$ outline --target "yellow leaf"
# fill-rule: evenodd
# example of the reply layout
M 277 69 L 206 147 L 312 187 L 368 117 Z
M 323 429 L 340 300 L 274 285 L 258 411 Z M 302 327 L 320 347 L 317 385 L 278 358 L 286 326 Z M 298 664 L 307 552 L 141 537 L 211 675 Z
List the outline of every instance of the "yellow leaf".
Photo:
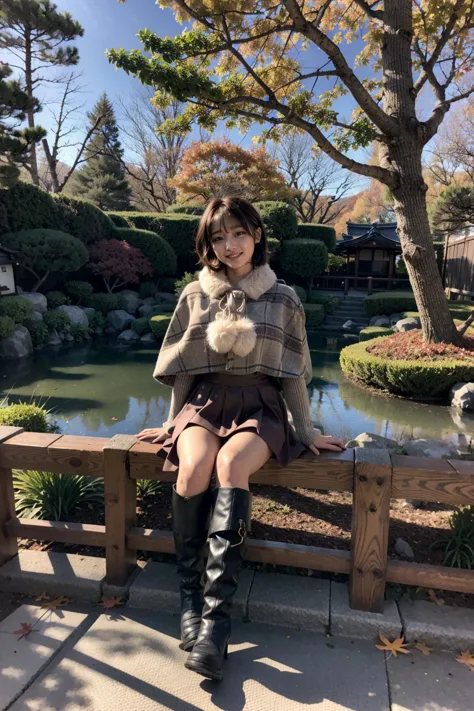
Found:
M 376 645 L 377 648 L 383 651 L 387 651 L 392 653 L 396 657 L 398 653 L 409 654 L 410 652 L 406 648 L 409 644 L 404 642 L 403 636 L 400 636 L 391 642 L 386 636 L 381 633 L 379 633 L 380 640 L 383 642 L 383 645 Z
M 40 602 L 41 601 L 45 600 L 49 600 L 50 598 L 49 594 L 45 591 L 43 591 L 35 600 Z
M 418 642 L 414 645 L 420 652 L 421 650 L 422 654 L 426 656 L 430 655 L 433 650 L 422 642 Z
M 456 657 L 456 661 L 460 663 L 465 664 L 469 668 L 474 667 L 474 655 L 472 654 L 471 654 L 470 650 L 466 650 Z
M 431 601 L 438 605 L 443 605 L 445 604 L 445 600 L 443 598 L 439 598 L 436 594 L 436 593 L 433 589 L 429 589 L 428 592 L 428 596 L 430 600 Z
M 50 610 L 55 610 L 60 606 L 65 604 L 69 602 L 69 598 L 64 596 L 60 596 L 53 599 L 49 599 L 42 603 L 39 607 Z

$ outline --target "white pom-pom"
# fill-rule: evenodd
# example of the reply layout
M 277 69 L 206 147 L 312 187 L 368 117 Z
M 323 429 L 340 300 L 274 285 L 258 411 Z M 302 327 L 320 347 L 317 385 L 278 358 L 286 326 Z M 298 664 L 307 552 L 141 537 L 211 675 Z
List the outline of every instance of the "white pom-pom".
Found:
M 254 349 L 256 342 L 256 334 L 255 325 L 253 321 L 247 318 L 243 318 L 238 320 L 235 324 L 237 335 L 231 350 L 239 357 L 245 357 Z
M 236 339 L 235 321 L 221 319 L 211 322 L 208 326 L 206 332 L 207 343 L 212 350 L 219 353 L 228 353 L 232 348 Z

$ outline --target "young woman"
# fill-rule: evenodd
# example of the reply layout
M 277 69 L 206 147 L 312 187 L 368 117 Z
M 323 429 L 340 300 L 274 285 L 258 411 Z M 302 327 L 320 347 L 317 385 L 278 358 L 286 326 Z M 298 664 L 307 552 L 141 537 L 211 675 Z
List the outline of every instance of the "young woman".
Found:
M 181 294 L 158 357 L 153 377 L 172 388 L 170 416 L 162 428 L 145 430 L 136 437 L 159 443 L 164 471 L 177 471 L 177 481 L 173 491 L 173 527 L 181 595 L 181 648 L 190 652 L 185 666 L 210 679 L 221 680 L 231 630 L 230 607 L 237 588 L 237 577 L 245 553 L 251 515 L 250 475 L 260 469 L 272 455 L 284 467 L 308 448 L 318 455 L 320 449 L 342 451 L 343 441 L 322 435 L 312 424 L 306 387 L 313 375 L 306 335 L 304 310 L 294 290 L 278 279 L 268 264 L 265 233 L 261 217 L 251 204 L 240 197 L 213 198 L 202 215 L 196 237 L 196 249 L 202 268 L 197 281 L 187 285 Z M 202 594 L 202 549 L 207 539 L 209 547 Z M 211 493 L 210 482 L 215 471 L 217 486 Z M 294 427 L 290 425 L 284 399 L 292 415 Z

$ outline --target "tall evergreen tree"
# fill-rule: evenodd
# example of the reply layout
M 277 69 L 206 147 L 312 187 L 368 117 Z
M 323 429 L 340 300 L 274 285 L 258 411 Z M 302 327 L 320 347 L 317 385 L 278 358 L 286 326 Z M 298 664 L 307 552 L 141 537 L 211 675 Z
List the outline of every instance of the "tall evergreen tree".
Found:
M 117 211 L 129 209 L 131 189 L 126 179 L 123 164 L 123 151 L 119 138 L 119 132 L 113 107 L 105 92 L 88 115 L 91 126 L 95 125 L 100 118 L 100 130 L 94 135 L 86 149 L 87 160 L 83 168 L 76 173 L 73 190 L 78 195 L 90 201 L 105 211 Z
M 35 129 L 35 116 L 34 101 L 38 89 L 45 80 L 44 70 L 52 67 L 76 65 L 80 58 L 76 47 L 63 46 L 65 42 L 70 42 L 85 32 L 82 27 L 68 12 L 60 13 L 55 5 L 48 0 L 0 0 L 0 48 L 8 51 L 17 63 L 10 62 L 10 66 L 22 72 L 26 93 L 31 103 L 26 110 L 29 129 Z M 31 149 L 30 170 L 33 183 L 39 185 L 37 158 L 34 144 Z
M 27 95 L 22 89 L 18 81 L 8 79 L 12 72 L 8 64 L 0 62 L 0 186 L 7 186 L 16 181 L 19 176 L 20 168 L 29 161 L 32 148 L 46 133 L 41 127 L 20 129 L 19 124 L 24 121 L 28 110 L 37 111 L 39 107 L 35 100 L 31 101 Z

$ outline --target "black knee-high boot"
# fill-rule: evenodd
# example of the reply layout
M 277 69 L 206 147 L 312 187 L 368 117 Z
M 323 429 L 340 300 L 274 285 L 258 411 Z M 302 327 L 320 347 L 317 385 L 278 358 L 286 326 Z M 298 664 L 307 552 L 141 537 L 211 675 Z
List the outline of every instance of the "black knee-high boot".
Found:
M 178 494 L 173 486 L 172 502 L 173 530 L 178 570 L 181 601 L 181 641 L 180 648 L 190 652 L 199 633 L 203 603 L 201 579 L 203 568 L 202 550 L 207 538 L 210 511 L 212 503 L 212 493 L 210 489 L 200 494 L 190 497 L 182 497 Z
M 227 654 L 227 647 L 231 630 L 230 614 L 232 599 L 237 589 L 239 572 L 246 550 L 247 532 L 250 528 L 251 508 L 251 495 L 249 491 L 238 488 L 218 488 L 215 494 L 215 503 L 209 530 L 209 554 L 206 569 L 206 580 L 204 590 L 204 606 L 199 635 L 186 662 L 186 667 L 208 678 L 220 681 L 223 676 L 223 661 Z

